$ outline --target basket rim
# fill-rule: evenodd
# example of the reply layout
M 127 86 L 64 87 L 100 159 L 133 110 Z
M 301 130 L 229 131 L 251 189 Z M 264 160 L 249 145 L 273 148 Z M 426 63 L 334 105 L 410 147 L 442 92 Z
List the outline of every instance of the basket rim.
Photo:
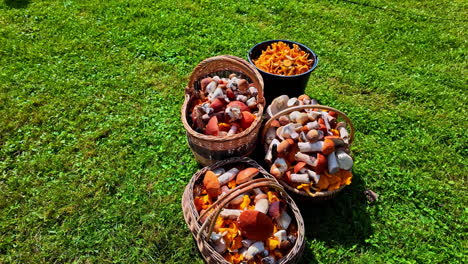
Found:
M 213 257 L 210 255 L 216 255 L 216 259 L 222 259 L 221 263 L 229 263 L 218 253 L 214 250 L 203 234 L 202 235 L 199 241 L 194 233 L 198 233 L 202 225 L 196 219 L 199 215 L 194 205 L 194 201 L 193 192 L 195 184 L 206 171 L 215 169 L 224 166 L 232 164 L 246 164 L 246 165 L 258 168 L 263 177 L 261 178 L 269 179 L 279 184 L 276 178 L 270 174 L 254 160 L 246 157 L 236 157 L 217 162 L 201 169 L 194 174 L 185 188 L 181 203 L 185 222 L 189 228 L 201 254 L 207 263 L 220 263 L 218 262 L 213 262 Z M 282 257 L 278 263 L 295 263 L 302 255 L 305 245 L 305 230 L 304 221 L 299 208 L 293 199 L 286 190 L 284 190 L 282 185 L 278 186 L 283 190 L 279 193 L 288 203 L 293 217 L 297 224 L 297 239 L 292 249 L 286 255 Z M 221 208 L 216 209 L 221 210 Z
M 190 77 L 188 85 L 186 88 L 185 99 L 181 109 L 181 119 L 186 131 L 190 136 L 209 141 L 216 142 L 220 142 L 233 141 L 245 137 L 253 131 L 257 129 L 257 126 L 261 126 L 263 118 L 263 114 L 265 109 L 265 102 L 263 94 L 264 88 L 263 78 L 256 68 L 242 58 L 230 55 L 220 55 L 204 59 L 196 66 Z M 187 120 L 188 105 L 191 99 L 191 95 L 186 90 L 190 90 L 194 83 L 196 78 L 196 69 L 202 65 L 215 63 L 221 60 L 228 61 L 233 64 L 239 64 L 248 68 L 251 72 L 252 76 L 246 73 L 250 78 L 255 77 L 260 85 L 258 88 L 259 92 L 257 96 L 257 102 L 258 112 L 254 121 L 248 128 L 240 133 L 235 134 L 231 136 L 216 136 L 206 135 L 195 131 L 190 125 Z
M 299 106 L 289 107 L 277 113 L 268 119 L 263 128 L 260 141 L 262 146 L 266 145 L 265 144 L 265 136 L 269 128 L 272 121 L 284 115 L 295 111 L 299 111 L 307 109 L 316 108 L 323 109 L 335 112 L 344 118 L 350 127 L 349 142 L 350 147 L 354 138 L 355 130 L 352 122 L 346 114 L 332 107 L 318 104 L 313 105 L 305 105 Z M 311 200 L 315 198 L 324 198 L 332 196 L 337 193 L 343 189 L 348 185 L 343 185 L 339 188 L 334 190 L 328 191 L 324 191 L 316 192 L 313 196 L 304 191 L 298 189 L 291 186 L 286 182 L 281 179 L 277 179 L 280 184 L 289 192 L 298 195 L 302 198 L 309 199 Z M 266 162 L 269 167 L 273 164 Z

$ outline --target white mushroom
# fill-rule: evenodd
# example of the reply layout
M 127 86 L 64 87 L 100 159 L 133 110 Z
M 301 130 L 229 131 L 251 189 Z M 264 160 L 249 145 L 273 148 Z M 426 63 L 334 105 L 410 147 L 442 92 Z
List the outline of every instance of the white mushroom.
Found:
M 218 178 L 220 185 L 223 185 L 234 179 L 239 172 L 239 169 L 235 168 L 232 168 L 223 174 L 218 177 Z
M 253 109 L 257 106 L 257 102 L 255 97 L 252 97 L 246 101 L 247 106 L 252 109 Z
M 265 157 L 265 161 L 269 164 L 271 164 L 273 160 L 274 156 L 276 156 L 273 150 L 276 147 L 281 143 L 275 137 L 271 142 L 268 148 L 268 150 Z
M 315 172 L 315 171 L 304 168 L 303 168 L 298 172 L 303 173 L 307 173 L 309 177 L 315 185 L 316 184 L 318 183 L 320 179 L 320 175 Z
M 238 120 L 242 118 L 242 114 L 240 108 L 236 106 L 231 106 L 233 107 L 227 107 L 225 111 L 225 115 L 226 113 L 229 118 L 229 121 L 232 122 L 236 120 Z
M 282 229 L 286 230 L 289 226 L 292 220 L 292 219 L 285 210 L 282 213 L 276 220 L 281 229 Z
M 227 136 L 231 136 L 235 134 L 236 134 L 236 133 L 238 129 L 239 128 L 235 125 L 232 125 L 229 131 L 228 132 Z
M 258 194 L 255 199 L 255 210 L 259 211 L 265 214 L 268 212 L 269 204 L 267 197 L 268 198 L 266 194 Z
M 290 98 L 287 102 L 287 106 L 289 107 L 298 106 L 300 102 L 299 101 L 296 97 L 292 97 L 294 98 Z
M 274 127 L 269 127 L 269 128 L 266 133 L 265 136 L 265 143 L 268 145 L 270 145 L 272 141 L 276 138 L 276 128 Z
M 328 166 L 328 170 L 330 174 L 334 174 L 338 172 L 339 168 L 337 160 L 335 153 L 336 152 L 333 152 L 327 156 Z
M 219 215 L 224 219 L 237 219 L 242 211 L 243 210 L 231 209 L 227 209 L 223 208 Z
M 238 94 L 240 95 L 237 95 L 236 99 L 239 101 L 243 102 L 245 103 L 248 99 L 248 97 L 244 95 Z
M 344 170 L 350 170 L 353 166 L 353 160 L 350 155 L 348 155 L 345 151 L 340 149 L 336 151 L 336 155 L 339 168 L 343 169 Z
M 244 254 L 244 258 L 248 261 L 252 260 L 256 255 L 264 251 L 265 250 L 264 245 L 264 243 L 260 241 L 253 243 Z
M 318 152 L 322 151 L 323 147 L 323 141 L 318 141 L 313 143 L 307 142 L 298 142 L 298 145 L 300 152 Z
M 344 122 L 339 122 L 336 127 L 340 134 L 340 136 L 347 145 L 349 142 L 349 137 L 348 132 L 346 128 L 346 123 Z
M 209 94 L 213 92 L 216 88 L 217 86 L 217 82 L 215 81 L 213 81 L 209 83 L 206 87 L 206 92 Z
M 312 156 L 305 154 L 301 152 L 297 152 L 295 155 L 295 159 L 296 161 L 300 161 L 304 162 L 309 165 L 311 166 L 315 166 L 316 164 L 316 158 Z
M 290 174 L 289 180 L 294 183 L 309 184 L 310 182 L 309 175 L 307 173 L 301 174 L 296 174 L 292 173 L 294 174 Z
M 257 96 L 258 92 L 257 88 L 253 86 L 250 86 L 249 88 L 249 92 L 251 96 Z
M 287 239 L 287 232 L 284 230 L 279 230 L 279 231 L 274 234 L 274 235 L 278 240 L 280 243 L 285 240 Z
M 267 109 L 267 114 L 271 117 L 277 113 L 287 108 L 287 102 L 289 99 L 290 98 L 286 95 L 281 95 L 273 100 L 269 107 Z

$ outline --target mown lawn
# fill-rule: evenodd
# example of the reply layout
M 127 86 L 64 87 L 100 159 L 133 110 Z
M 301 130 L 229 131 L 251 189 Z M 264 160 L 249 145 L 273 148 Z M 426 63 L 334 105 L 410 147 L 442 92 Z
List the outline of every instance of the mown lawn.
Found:
M 281 38 L 294 40 L 306 44 L 319 55 L 319 66 L 313 73 L 306 92 L 323 104 L 335 107 L 347 113 L 356 125 L 354 182 L 334 200 L 322 205 L 302 206 L 308 234 L 303 263 L 464 263 L 468 262 L 467 223 L 468 138 L 467 133 L 467 36 L 468 14 L 466 1 L 357 0 L 353 1 L 204 1 L 176 0 L 76 1 L 2 0 L 0 7 L 0 263 L 203 263 L 183 218 L 180 202 L 184 186 L 198 167 L 187 145 L 179 113 L 188 76 L 197 63 L 211 55 L 230 54 L 245 58 L 250 47 L 263 40 Z M 362 192 L 369 188 L 380 195 L 378 202 L 369 204 Z

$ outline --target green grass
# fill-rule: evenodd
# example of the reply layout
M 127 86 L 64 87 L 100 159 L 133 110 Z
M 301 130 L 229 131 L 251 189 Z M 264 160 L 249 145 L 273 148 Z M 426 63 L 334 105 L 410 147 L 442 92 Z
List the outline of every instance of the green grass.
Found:
M 396 1 L 380 0 L 330 1 L 200 1 L 179 0 L 73 1 L 3 0 L 0 7 L 0 263 L 203 263 L 183 218 L 180 203 L 184 187 L 198 167 L 187 145 L 179 114 L 188 77 L 197 63 L 210 56 L 228 54 L 244 57 L 254 44 L 267 39 L 284 38 L 304 43 L 319 54 L 319 66 L 313 73 L 305 92 L 321 102 L 346 112 L 356 125 L 354 182 L 333 201 L 320 205 L 303 206 L 307 232 L 303 263 L 467 263 L 467 215 L 468 137 L 466 132 L 467 116 L 467 1 Z M 362 192 L 370 188 L 381 196 L 377 203 L 369 204 Z

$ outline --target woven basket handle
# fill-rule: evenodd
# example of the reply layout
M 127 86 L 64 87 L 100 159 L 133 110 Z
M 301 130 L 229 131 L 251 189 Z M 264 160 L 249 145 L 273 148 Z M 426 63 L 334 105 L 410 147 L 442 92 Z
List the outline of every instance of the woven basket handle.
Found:
M 352 122 L 347 115 L 340 111 L 334 108 L 328 106 L 320 105 L 301 105 L 303 106 L 298 106 L 287 108 L 279 112 L 270 118 L 265 124 L 261 134 L 261 141 L 263 146 L 264 142 L 265 136 L 267 132 L 271 125 L 272 121 L 280 117 L 281 116 L 288 114 L 295 111 L 300 111 L 308 109 L 318 109 L 327 110 L 335 112 L 345 120 L 349 126 L 350 127 L 349 144 L 351 144 L 354 138 L 354 136 L 355 130 L 353 125 Z
M 185 89 L 187 94 L 193 95 L 195 83 L 201 77 L 200 73 L 208 74 L 212 71 L 208 71 L 210 64 L 216 63 L 216 61 L 222 61 L 227 62 L 236 67 L 240 69 L 242 73 L 248 76 L 253 80 L 257 87 L 258 93 L 257 98 L 257 102 L 263 105 L 265 101 L 263 91 L 264 84 L 263 79 L 258 71 L 249 63 L 241 58 L 229 55 L 221 55 L 219 56 L 212 57 L 204 60 L 197 65 L 192 72 L 191 77 L 190 75 L 188 85 Z M 253 76 L 255 76 L 258 82 L 254 80 Z
M 200 228 L 197 234 L 197 240 L 201 240 L 204 232 L 208 227 L 208 231 L 205 235 L 205 239 L 209 240 L 217 219 L 221 211 L 224 207 L 238 196 L 248 191 L 252 190 L 256 188 L 264 187 L 268 187 L 273 188 L 282 193 L 283 189 L 275 180 L 266 178 L 258 179 L 255 183 L 249 182 L 246 183 L 248 184 L 226 195 L 221 198 L 222 202 L 216 207 L 214 212 L 208 216 L 208 217 Z

